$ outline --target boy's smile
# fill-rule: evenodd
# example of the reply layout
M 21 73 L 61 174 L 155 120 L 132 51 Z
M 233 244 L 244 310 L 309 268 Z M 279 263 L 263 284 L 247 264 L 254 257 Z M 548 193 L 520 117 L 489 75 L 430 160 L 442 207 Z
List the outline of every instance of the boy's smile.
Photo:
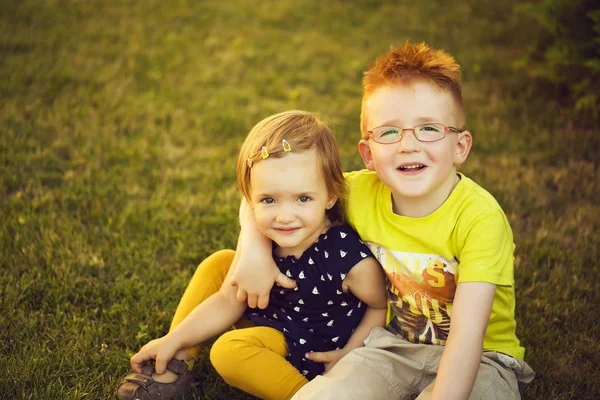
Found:
M 377 172 L 378 177 L 392 190 L 394 213 L 412 217 L 426 216 L 437 209 L 446 199 L 458 181 L 455 166 L 464 163 L 471 146 L 471 134 L 465 131 L 461 133 L 447 132 L 443 139 L 433 142 L 421 142 L 414 136 L 414 131 L 406 129 L 399 143 L 385 144 L 377 143 L 371 138 L 359 142 L 359 150 L 367 168 Z M 367 99 L 365 109 L 369 130 L 379 126 L 390 125 L 405 129 L 428 123 L 439 123 L 460 128 L 465 123 L 462 112 L 449 92 L 441 91 L 431 83 L 424 80 L 414 80 L 409 83 L 378 87 Z

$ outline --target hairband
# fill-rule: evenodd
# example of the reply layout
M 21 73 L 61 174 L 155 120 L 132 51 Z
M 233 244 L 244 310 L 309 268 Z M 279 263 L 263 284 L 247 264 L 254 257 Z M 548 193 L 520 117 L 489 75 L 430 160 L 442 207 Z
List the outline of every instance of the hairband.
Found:
M 282 141 L 282 145 L 283 151 L 287 153 L 292 151 L 291 145 L 284 138 Z M 261 151 L 261 156 L 263 160 L 269 158 L 270 155 L 268 151 L 266 146 L 262 146 Z M 247 160 L 247 164 L 248 168 L 252 168 L 253 164 L 253 162 L 249 157 Z

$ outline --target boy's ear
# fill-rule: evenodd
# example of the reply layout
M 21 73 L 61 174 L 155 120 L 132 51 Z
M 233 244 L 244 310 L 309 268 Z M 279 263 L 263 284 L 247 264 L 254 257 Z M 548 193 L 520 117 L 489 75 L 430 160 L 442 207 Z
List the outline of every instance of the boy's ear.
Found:
M 467 131 L 462 132 L 458 134 L 454 156 L 454 164 L 459 165 L 463 164 L 466 160 L 469 154 L 472 144 L 472 135 Z
M 358 146 L 359 152 L 367 169 L 373 171 L 375 171 L 375 167 L 374 165 L 372 153 L 370 149 L 369 142 L 363 139 L 359 141 Z

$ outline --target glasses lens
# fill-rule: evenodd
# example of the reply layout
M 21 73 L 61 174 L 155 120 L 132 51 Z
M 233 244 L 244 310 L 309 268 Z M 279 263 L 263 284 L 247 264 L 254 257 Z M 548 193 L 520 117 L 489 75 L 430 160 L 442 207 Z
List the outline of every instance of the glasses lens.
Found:
M 373 136 L 375 141 L 381 143 L 394 143 L 400 140 L 402 133 L 400 129 L 396 127 L 390 126 L 382 126 L 374 129 L 373 132 Z
M 415 127 L 415 133 L 417 136 L 418 140 L 425 142 L 429 142 L 436 141 L 442 139 L 445 135 L 445 126 L 441 124 L 436 124 L 426 124 Z

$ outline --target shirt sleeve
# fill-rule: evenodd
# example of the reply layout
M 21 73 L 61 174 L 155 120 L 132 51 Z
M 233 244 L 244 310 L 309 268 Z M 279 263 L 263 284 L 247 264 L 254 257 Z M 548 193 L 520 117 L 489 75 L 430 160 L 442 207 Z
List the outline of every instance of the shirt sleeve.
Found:
M 481 215 L 471 223 L 464 237 L 464 244 L 460 253 L 458 272 L 458 282 L 486 282 L 502 286 L 514 286 L 513 268 L 514 255 L 514 246 L 512 232 L 505 216 L 500 210 L 492 210 Z

